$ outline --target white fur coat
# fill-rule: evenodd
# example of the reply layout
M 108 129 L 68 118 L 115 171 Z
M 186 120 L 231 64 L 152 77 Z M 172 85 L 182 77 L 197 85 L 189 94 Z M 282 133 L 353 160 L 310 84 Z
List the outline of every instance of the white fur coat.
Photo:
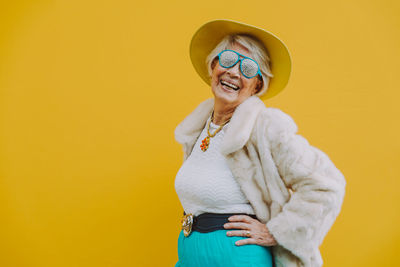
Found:
M 324 152 L 310 145 L 306 139 L 297 133 L 297 126 L 291 117 L 279 109 L 265 106 L 258 96 L 251 96 L 237 107 L 227 128 L 221 147 L 221 152 L 226 158 L 231 171 L 254 210 L 258 219 L 264 223 L 277 241 L 278 245 L 271 247 L 276 267 L 320 267 L 323 262 L 319 248 L 325 236 L 333 224 L 340 211 L 344 196 L 346 182 L 342 174 Z M 175 139 L 183 145 L 184 155 L 184 161 L 189 156 L 196 141 L 213 109 L 214 99 L 210 98 L 203 102 L 176 127 L 175 132 Z

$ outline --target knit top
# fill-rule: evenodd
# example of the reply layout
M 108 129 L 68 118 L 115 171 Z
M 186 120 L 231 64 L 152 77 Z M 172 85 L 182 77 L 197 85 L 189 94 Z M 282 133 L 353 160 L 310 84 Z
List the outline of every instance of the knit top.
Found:
M 255 214 L 254 210 L 240 188 L 228 166 L 225 157 L 220 153 L 220 148 L 226 128 L 230 126 L 228 122 L 215 136 L 210 138 L 209 148 L 203 152 L 200 147 L 202 141 L 207 135 L 207 125 L 211 118 L 210 117 L 200 135 L 190 155 L 184 162 L 178 172 L 175 179 L 175 189 L 184 210 L 187 214 L 191 213 L 196 216 L 202 213 L 208 212 L 217 213 L 238 213 Z M 220 126 L 210 122 L 210 133 L 213 134 Z

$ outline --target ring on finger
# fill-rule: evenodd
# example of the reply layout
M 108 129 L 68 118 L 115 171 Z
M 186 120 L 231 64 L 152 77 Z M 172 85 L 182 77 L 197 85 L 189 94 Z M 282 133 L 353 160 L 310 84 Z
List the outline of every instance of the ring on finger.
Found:
M 250 231 L 246 231 L 246 236 L 249 237 L 250 237 Z

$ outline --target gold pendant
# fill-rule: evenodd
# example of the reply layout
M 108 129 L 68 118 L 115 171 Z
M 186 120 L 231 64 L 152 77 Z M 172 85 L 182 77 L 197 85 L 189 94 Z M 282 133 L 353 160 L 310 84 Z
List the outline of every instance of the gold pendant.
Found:
M 208 136 L 206 137 L 202 140 L 202 144 L 200 146 L 202 151 L 204 152 L 208 149 L 210 141 L 210 137 Z

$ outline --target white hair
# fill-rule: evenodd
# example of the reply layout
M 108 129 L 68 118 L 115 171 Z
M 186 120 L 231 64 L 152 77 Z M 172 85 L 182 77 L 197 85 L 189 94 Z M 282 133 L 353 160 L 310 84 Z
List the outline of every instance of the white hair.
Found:
M 224 37 L 216 47 L 209 54 L 206 59 L 206 65 L 208 70 L 209 78 L 212 74 L 212 69 L 211 65 L 213 60 L 217 57 L 220 52 L 226 49 L 229 49 L 234 43 L 239 44 L 243 46 L 248 49 L 252 56 L 250 57 L 253 59 L 259 64 L 260 70 L 262 74 L 263 87 L 258 91 L 256 95 L 261 96 L 267 91 L 270 79 L 274 76 L 271 72 L 269 64 L 270 60 L 268 53 L 265 47 L 255 38 L 249 35 L 243 34 L 231 34 Z

